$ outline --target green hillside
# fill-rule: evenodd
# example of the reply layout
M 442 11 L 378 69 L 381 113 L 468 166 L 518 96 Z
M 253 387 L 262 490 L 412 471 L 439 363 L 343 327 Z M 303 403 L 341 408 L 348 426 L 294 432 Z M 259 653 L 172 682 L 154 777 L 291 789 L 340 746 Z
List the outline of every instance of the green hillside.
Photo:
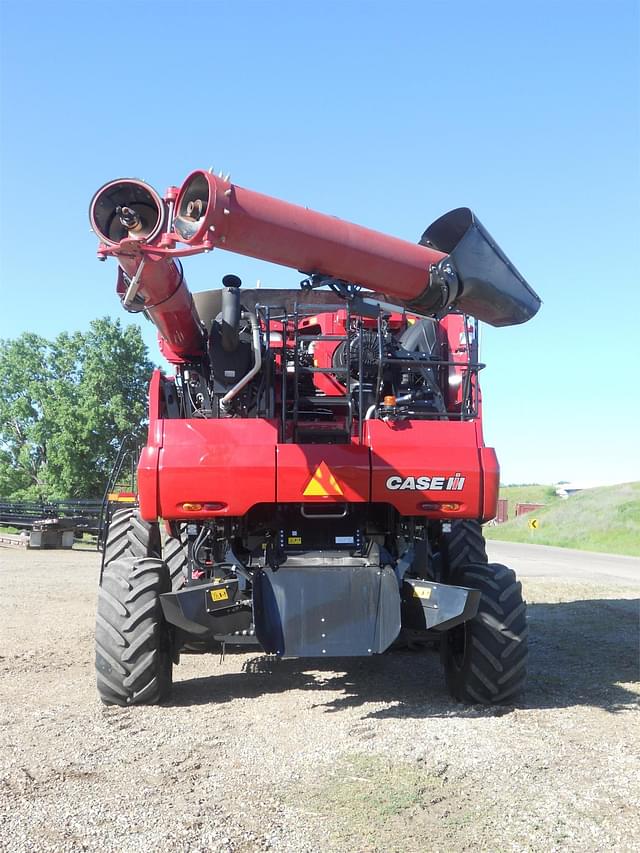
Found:
M 486 538 L 549 545 L 595 551 L 640 556 L 640 481 L 581 491 L 566 500 L 557 499 L 550 486 L 520 486 L 506 487 L 500 490 L 500 496 L 509 499 L 509 521 L 503 524 L 483 527 Z M 514 519 L 516 502 L 544 502 L 546 506 L 530 514 Z M 533 516 L 538 520 L 539 526 L 537 530 L 530 530 L 529 521 Z

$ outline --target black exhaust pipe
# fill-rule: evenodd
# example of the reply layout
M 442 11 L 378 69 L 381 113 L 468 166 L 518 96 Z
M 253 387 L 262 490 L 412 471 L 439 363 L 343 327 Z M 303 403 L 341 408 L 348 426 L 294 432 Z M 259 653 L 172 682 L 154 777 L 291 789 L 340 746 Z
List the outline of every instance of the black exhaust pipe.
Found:
M 221 323 L 221 341 L 223 349 L 227 352 L 236 352 L 239 340 L 239 327 L 241 311 L 240 300 L 240 288 L 242 283 L 240 277 L 233 275 L 225 275 L 222 280 L 224 287 L 222 294 Z

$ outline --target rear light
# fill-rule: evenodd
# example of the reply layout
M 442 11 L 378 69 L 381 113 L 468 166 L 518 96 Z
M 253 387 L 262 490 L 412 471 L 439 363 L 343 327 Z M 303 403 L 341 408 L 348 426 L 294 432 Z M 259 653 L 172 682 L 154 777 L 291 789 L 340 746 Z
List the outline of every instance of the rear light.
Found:
M 423 510 L 450 512 L 456 512 L 460 510 L 462 504 L 453 502 L 444 503 L 424 502 L 419 504 L 419 508 Z
M 227 504 L 223 502 L 208 502 L 204 503 L 196 502 L 185 502 L 179 505 L 182 510 L 186 512 L 217 511 L 225 509 Z

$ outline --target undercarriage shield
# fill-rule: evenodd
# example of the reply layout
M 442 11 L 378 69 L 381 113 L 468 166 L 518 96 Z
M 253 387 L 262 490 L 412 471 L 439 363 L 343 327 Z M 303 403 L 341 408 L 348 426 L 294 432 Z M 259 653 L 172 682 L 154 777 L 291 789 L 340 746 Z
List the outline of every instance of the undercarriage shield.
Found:
M 258 573 L 254 583 L 254 617 L 256 634 L 265 651 L 287 657 L 315 657 L 364 656 L 385 651 L 397 637 L 400 630 L 400 597 L 396 575 L 390 567 L 359 565 L 291 565 L 287 564 L 274 571 L 268 567 Z

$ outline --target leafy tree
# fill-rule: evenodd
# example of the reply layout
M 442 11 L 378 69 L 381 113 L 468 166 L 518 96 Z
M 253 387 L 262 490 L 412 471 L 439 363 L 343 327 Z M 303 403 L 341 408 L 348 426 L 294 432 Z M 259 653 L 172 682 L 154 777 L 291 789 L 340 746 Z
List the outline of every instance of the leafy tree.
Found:
M 103 318 L 92 321 L 87 332 L 62 333 L 52 342 L 32 333 L 25 333 L 14 340 L 0 340 L 0 496 L 18 499 L 85 497 L 101 497 L 121 437 L 127 431 L 143 437 L 145 427 L 147 382 L 153 368 L 139 329 L 131 326 L 123 329 L 119 321 Z

